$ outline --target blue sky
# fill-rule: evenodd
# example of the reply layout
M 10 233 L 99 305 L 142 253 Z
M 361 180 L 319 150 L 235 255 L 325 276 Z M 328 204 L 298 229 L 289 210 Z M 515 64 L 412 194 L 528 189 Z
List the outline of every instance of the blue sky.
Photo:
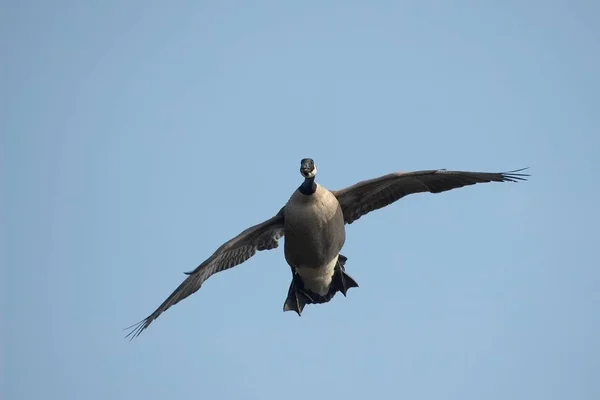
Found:
M 600 274 L 597 259 L 600 193 L 596 184 L 600 164 L 600 52 L 599 3 L 591 1 L 329 1 L 179 2 L 138 1 L 3 1 L 2 204 L 4 227 L 2 322 L 3 400 L 232 398 L 267 399 L 345 398 L 476 399 L 600 399 Z M 301 318 L 281 311 L 291 277 L 281 249 L 259 255 L 237 268 L 212 277 L 198 293 L 167 311 L 135 341 L 125 341 L 123 328 L 143 318 L 165 299 L 184 277 L 224 241 L 276 213 L 299 184 L 298 162 L 305 156 L 317 160 L 320 183 L 334 189 L 393 171 L 437 168 L 500 171 L 530 166 L 533 177 L 527 183 L 478 185 L 438 195 L 413 195 L 350 226 L 343 254 L 348 257 L 347 270 L 361 286 L 323 306 L 308 306 Z

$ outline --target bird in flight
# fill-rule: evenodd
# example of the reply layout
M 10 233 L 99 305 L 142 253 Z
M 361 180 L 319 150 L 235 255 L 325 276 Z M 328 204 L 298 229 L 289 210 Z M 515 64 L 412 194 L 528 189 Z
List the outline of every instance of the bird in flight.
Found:
M 283 311 L 294 311 L 300 316 L 306 304 L 327 303 L 340 291 L 345 297 L 348 289 L 359 286 L 347 272 L 345 266 L 347 258 L 340 253 L 346 238 L 345 226 L 354 222 L 366 214 L 389 205 L 408 195 L 422 192 L 439 193 L 479 183 L 496 182 L 516 182 L 526 180 L 525 168 L 503 173 L 436 170 L 426 170 L 410 172 L 395 172 L 376 178 L 362 181 L 341 190 L 331 191 L 315 182 L 317 167 L 312 158 L 303 158 L 300 163 L 300 172 L 304 180 L 276 215 L 245 230 L 219 247 L 212 255 L 192 271 L 186 273 L 187 277 L 157 309 L 144 319 L 126 329 L 132 329 L 126 337 L 135 338 L 166 310 L 199 290 L 205 281 L 214 274 L 241 264 L 253 256 L 257 251 L 270 250 L 278 247 L 279 238 L 284 237 L 284 257 L 291 269 L 292 279 L 283 307 Z

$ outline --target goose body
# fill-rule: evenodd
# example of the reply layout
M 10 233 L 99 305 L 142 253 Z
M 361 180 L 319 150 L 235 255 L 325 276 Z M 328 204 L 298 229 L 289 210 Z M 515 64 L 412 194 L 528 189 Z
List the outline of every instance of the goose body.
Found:
M 283 311 L 294 311 L 300 316 L 305 305 L 329 302 L 339 291 L 345 296 L 348 290 L 359 285 L 345 271 L 346 257 L 340 253 L 345 243 L 346 235 L 345 226 L 354 222 L 366 214 L 391 204 L 407 195 L 421 192 L 438 193 L 479 183 L 492 182 L 515 182 L 525 180 L 526 175 L 519 170 L 503 173 L 436 170 L 427 170 L 404 173 L 398 172 L 359 182 L 342 190 L 331 191 L 315 182 L 317 169 L 312 158 L 301 159 L 300 171 L 304 180 L 276 215 L 245 230 L 219 247 L 213 254 L 192 271 L 186 272 L 188 276 L 152 314 L 133 326 L 128 336 L 136 337 L 167 309 L 199 290 L 203 283 L 212 275 L 240 264 L 252 257 L 256 252 L 277 248 L 281 237 L 285 236 L 284 247 L 285 260 L 291 268 L 292 279 L 284 305 Z
M 299 189 L 294 193 L 284 209 L 284 225 L 285 233 L 284 252 L 286 261 L 299 276 L 308 290 L 321 296 L 326 296 L 329 291 L 339 253 L 345 242 L 345 225 L 341 207 L 337 199 L 331 192 L 316 183 L 315 193 L 311 194 L 303 194 Z

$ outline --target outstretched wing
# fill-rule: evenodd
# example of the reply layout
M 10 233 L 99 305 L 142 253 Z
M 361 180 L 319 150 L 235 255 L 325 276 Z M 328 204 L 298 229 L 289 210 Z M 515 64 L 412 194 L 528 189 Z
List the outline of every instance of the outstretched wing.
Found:
M 188 276 L 158 308 L 146 318 L 126 329 L 132 329 L 126 337 L 135 338 L 166 310 L 199 290 L 203 283 L 214 274 L 241 264 L 253 256 L 257 251 L 268 250 L 278 247 L 278 241 L 284 234 L 283 207 L 277 215 L 261 223 L 248 228 L 232 239 L 222 245 L 206 260 L 191 272 L 185 272 Z
M 332 192 L 337 198 L 340 203 L 346 224 L 350 224 L 370 212 L 391 204 L 405 196 L 411 194 L 425 192 L 438 193 L 478 183 L 495 182 L 515 182 L 523 180 L 530 175 L 519 173 L 527 168 L 517 170 L 504 173 L 495 173 L 439 170 L 430 170 L 405 173 L 398 172 L 389 174 L 373 179 L 360 182 L 341 190 Z

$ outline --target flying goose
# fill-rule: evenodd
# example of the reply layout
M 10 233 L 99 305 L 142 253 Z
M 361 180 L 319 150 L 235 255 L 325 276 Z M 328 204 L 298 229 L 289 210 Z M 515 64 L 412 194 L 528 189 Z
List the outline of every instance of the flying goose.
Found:
M 372 211 L 385 207 L 410 194 L 426 192 L 438 193 L 478 183 L 524 181 L 529 174 L 519 173 L 526 168 L 504 173 L 495 173 L 437 170 L 427 170 L 404 173 L 398 172 L 359 182 L 342 190 L 331 191 L 316 183 L 317 168 L 312 158 L 301 159 L 300 171 L 305 180 L 276 215 L 265 221 L 250 227 L 222 245 L 207 259 L 191 272 L 185 272 L 188 276 L 158 308 L 145 319 L 127 329 L 133 328 L 127 336 L 136 337 L 166 310 L 199 290 L 203 283 L 214 274 L 241 264 L 253 256 L 256 252 L 277 248 L 279 239 L 285 235 L 284 248 L 285 258 L 291 269 L 292 279 L 283 308 L 284 311 L 294 311 L 300 316 L 306 304 L 328 303 L 338 291 L 345 296 L 348 290 L 359 285 L 344 271 L 347 258 L 340 253 L 345 241 L 345 225 L 350 224 Z

